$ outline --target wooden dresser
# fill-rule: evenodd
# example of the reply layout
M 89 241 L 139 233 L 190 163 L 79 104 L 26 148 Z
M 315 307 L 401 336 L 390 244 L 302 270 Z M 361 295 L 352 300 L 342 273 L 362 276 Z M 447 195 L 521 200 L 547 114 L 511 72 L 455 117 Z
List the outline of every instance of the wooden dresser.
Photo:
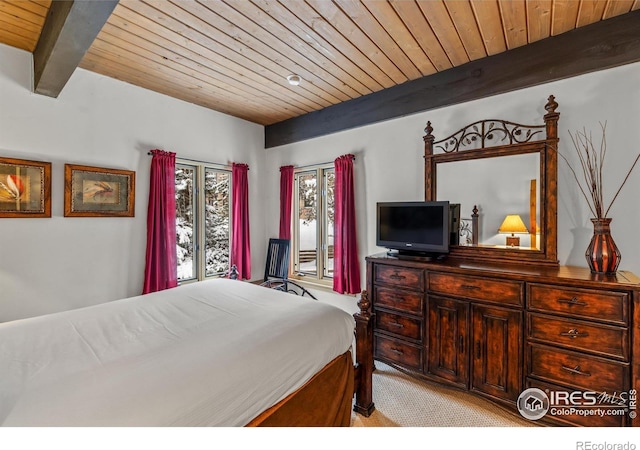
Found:
M 427 262 L 399 259 L 382 254 L 367 257 L 367 284 L 373 316 L 373 349 L 375 359 L 409 370 L 421 377 L 455 386 L 483 396 L 518 413 L 517 400 L 526 388 L 538 388 L 552 396 L 551 406 L 567 404 L 566 393 L 572 393 L 571 401 L 583 407 L 596 400 L 603 410 L 622 409 L 610 405 L 623 399 L 628 409 L 621 415 L 586 416 L 574 413 L 565 408 L 554 414 L 548 413 L 540 420 L 548 423 L 594 426 L 624 426 L 640 424 L 635 417 L 634 390 L 639 388 L 640 349 L 632 344 L 640 340 L 640 279 L 629 272 L 620 272 L 614 276 L 594 275 L 587 269 L 572 267 L 543 267 L 473 263 L 452 259 L 439 262 Z

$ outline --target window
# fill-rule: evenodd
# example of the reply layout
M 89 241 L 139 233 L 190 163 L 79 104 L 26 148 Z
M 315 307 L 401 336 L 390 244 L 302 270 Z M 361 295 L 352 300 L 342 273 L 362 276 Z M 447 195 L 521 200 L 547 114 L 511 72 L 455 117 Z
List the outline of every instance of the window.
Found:
M 204 164 L 197 164 L 190 162 L 178 161 L 176 165 L 176 216 L 178 281 L 202 280 L 208 277 L 217 276 L 228 270 L 230 257 L 230 206 L 231 170 Z
M 292 242 L 294 270 L 294 276 L 314 278 L 314 281 L 329 280 L 333 277 L 334 197 L 335 172 L 332 165 L 297 171 L 294 175 L 294 190 L 293 194 L 294 202 L 293 212 L 294 216 Z

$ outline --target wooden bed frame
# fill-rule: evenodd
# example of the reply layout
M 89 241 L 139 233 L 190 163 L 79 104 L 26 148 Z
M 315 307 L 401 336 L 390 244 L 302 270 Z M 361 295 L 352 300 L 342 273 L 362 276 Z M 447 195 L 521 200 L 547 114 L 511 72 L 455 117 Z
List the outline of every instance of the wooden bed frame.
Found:
M 356 321 L 356 334 L 355 365 L 350 351 L 338 356 L 304 385 L 296 391 L 252 420 L 247 427 L 280 427 L 309 426 L 332 427 L 339 426 L 348 427 L 351 422 L 351 409 L 367 418 L 375 410 L 372 398 L 372 373 L 374 368 L 373 355 L 373 323 L 367 291 L 363 291 L 358 305 L 361 311 L 353 315 Z
M 249 423 L 247 427 L 272 427 L 319 426 L 327 427 L 350 426 L 352 401 L 354 390 L 354 368 L 352 354 L 348 351 L 336 358 L 326 366 L 302 387 L 272 407 L 263 412 Z
M 367 290 L 363 290 L 358 305 L 360 312 L 353 314 L 356 321 L 356 351 L 355 378 L 355 396 L 354 411 L 368 418 L 373 412 L 375 408 L 372 396 L 372 377 L 374 368 L 373 345 L 373 314 L 371 311 L 371 303 L 369 299 Z
M 354 411 L 368 418 L 375 409 L 372 399 L 372 374 L 374 369 L 373 350 L 373 321 L 367 291 L 363 290 L 358 304 L 360 311 L 354 314 L 356 325 L 355 335 L 356 339 L 355 365 L 350 351 L 337 357 L 298 390 L 265 411 L 251 421 L 247 426 L 251 427 L 320 426 L 349 426 L 351 418 L 351 404 Z M 230 279 L 238 280 L 237 266 L 233 265 L 228 275 Z M 270 288 L 275 288 L 268 284 L 262 283 L 261 285 Z M 285 292 L 290 290 L 274 287 Z M 302 296 L 307 291 L 303 288 Z

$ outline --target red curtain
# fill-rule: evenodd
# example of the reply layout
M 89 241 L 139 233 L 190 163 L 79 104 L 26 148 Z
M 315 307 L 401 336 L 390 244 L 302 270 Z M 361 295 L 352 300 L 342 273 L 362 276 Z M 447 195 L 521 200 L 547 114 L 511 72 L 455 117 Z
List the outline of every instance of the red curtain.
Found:
M 335 213 L 334 236 L 334 267 L 333 290 L 339 293 L 355 294 L 361 292 L 360 279 L 360 268 L 358 258 L 356 226 L 353 163 L 354 156 L 349 154 L 341 156 L 335 160 Z
M 291 221 L 292 199 L 294 172 L 294 166 L 289 165 L 280 167 L 280 214 L 279 237 L 281 239 L 291 239 Z
M 146 259 L 143 294 L 172 288 L 177 286 L 176 224 L 175 187 L 175 153 L 168 152 L 156 149 L 149 152 L 153 155 L 151 164 L 149 197 L 147 221 L 147 238 Z
M 239 279 L 249 279 L 251 275 L 250 241 L 249 220 L 248 185 L 248 165 L 233 163 L 232 166 L 232 232 L 231 255 L 231 266 L 236 265 Z

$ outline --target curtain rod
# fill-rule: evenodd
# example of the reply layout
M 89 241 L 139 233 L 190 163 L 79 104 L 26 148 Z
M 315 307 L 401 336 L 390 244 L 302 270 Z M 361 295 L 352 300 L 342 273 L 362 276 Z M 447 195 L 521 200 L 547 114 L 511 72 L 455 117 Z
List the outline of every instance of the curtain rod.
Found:
M 294 166 L 295 169 L 303 169 L 307 167 L 311 167 L 316 166 L 326 165 L 335 163 L 335 160 L 331 161 L 321 163 L 317 163 L 300 166 Z M 357 158 L 353 155 L 350 156 L 352 156 L 352 160 L 354 160 Z
M 187 158 L 180 157 L 176 155 L 176 159 L 193 162 L 222 166 L 228 166 L 232 165 L 228 163 L 217 163 L 209 161 L 199 160 Z M 151 155 L 153 155 L 152 154 L 151 150 L 146 154 Z

